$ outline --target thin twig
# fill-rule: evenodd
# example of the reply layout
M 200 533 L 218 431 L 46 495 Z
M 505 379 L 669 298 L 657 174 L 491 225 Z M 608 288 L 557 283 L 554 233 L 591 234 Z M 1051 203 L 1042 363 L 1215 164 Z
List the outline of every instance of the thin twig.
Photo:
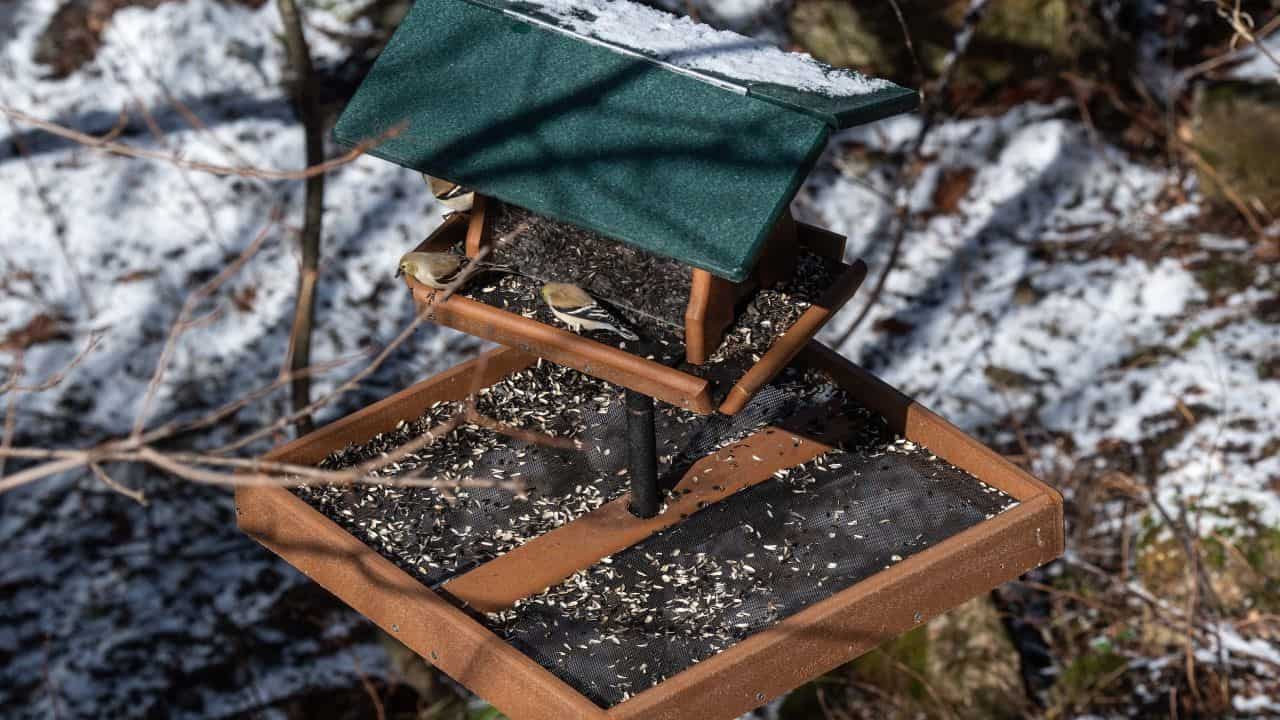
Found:
M 353 665 L 357 676 L 373 704 L 376 720 L 386 720 L 386 714 L 384 704 L 375 686 L 363 671 L 358 656 L 352 653 Z
M 21 385 L 17 383 L 18 377 L 13 377 L 2 386 L 0 386 L 0 393 L 6 393 L 10 391 L 17 393 L 33 393 L 47 390 L 61 383 L 70 372 L 80 365 L 86 356 L 97 346 L 101 338 L 97 333 L 91 335 L 84 348 L 65 366 L 51 375 L 43 381 L 34 385 Z
M 135 490 L 127 487 L 115 481 L 105 470 L 99 463 L 90 463 L 90 468 L 93 473 L 104 485 L 144 506 L 148 504 L 144 493 L 140 490 Z
M 296 373 L 286 372 L 268 384 L 247 393 L 209 412 L 195 420 L 184 423 L 174 420 L 148 431 L 141 436 L 141 442 L 149 445 L 176 435 L 184 434 L 213 425 L 268 396 L 273 392 L 290 383 Z M 316 364 L 298 371 L 312 376 L 340 367 L 368 354 L 368 352 L 359 352 L 347 357 L 324 363 Z
M 316 165 L 297 170 L 283 170 L 246 166 L 229 166 L 188 160 L 176 154 L 141 148 L 96 137 L 28 114 L 6 106 L 0 106 L 0 113 L 20 122 L 99 151 L 120 156 L 158 161 L 193 170 L 223 176 L 237 176 L 271 180 L 304 180 L 313 176 L 324 174 L 354 161 L 370 150 L 404 132 L 408 126 L 407 122 L 398 123 L 376 137 L 360 142 L 345 154 Z
M 87 314 L 91 318 L 96 317 L 96 310 L 86 281 L 79 269 L 78 259 L 72 255 L 67 245 L 66 234 L 68 224 L 62 207 L 53 201 L 41 180 L 25 143 L 17 129 L 13 116 L 7 118 L 11 133 L 12 143 L 20 156 L 31 180 L 36 196 L 54 227 L 53 236 L 61 254 L 63 267 L 71 274 Z M 104 138 L 95 138 L 96 143 L 110 143 L 115 136 L 124 128 L 118 123 Z M 123 122 L 127 119 L 122 115 L 119 122 Z
M 13 437 L 16 429 L 17 393 L 9 394 L 3 425 L 3 429 L 0 433 L 0 478 L 4 477 L 5 472 L 6 458 L 2 453 L 12 446 Z M 10 369 L 11 379 L 4 385 L 9 386 L 15 386 L 23 371 L 24 353 L 20 348 L 14 355 L 13 364 Z
M 1213 71 L 1224 65 L 1237 61 L 1243 53 L 1247 52 L 1249 47 L 1253 44 L 1264 45 L 1263 41 L 1272 33 L 1280 28 L 1280 14 L 1277 14 L 1258 31 L 1254 35 L 1253 43 L 1242 47 L 1236 47 L 1227 52 L 1215 56 L 1184 70 L 1182 76 L 1184 82 Z
M 188 296 L 173 323 L 167 336 L 151 379 L 146 389 L 140 410 L 136 416 L 131 435 L 135 439 L 140 437 L 148 419 L 154 398 L 162 382 L 178 337 L 190 326 L 190 316 L 199 302 L 213 293 L 240 270 L 260 249 L 269 236 L 269 231 L 279 222 L 280 212 L 278 206 L 272 210 L 269 221 L 239 256 L 214 277 Z
M 908 26 L 904 14 L 899 5 L 898 0 L 888 0 L 903 34 L 903 38 L 915 68 L 917 78 L 921 80 L 925 79 L 925 72 L 917 52 Z
M 971 0 L 962 24 L 953 41 L 953 48 L 944 60 L 939 78 L 924 95 L 921 111 L 921 125 L 907 152 L 903 170 L 899 173 L 893 194 L 896 204 L 893 215 L 895 230 L 889 253 L 863 306 L 835 343 L 838 348 L 849 340 L 879 301 L 890 274 L 896 267 L 912 216 L 908 186 L 917 174 L 923 159 L 922 152 L 925 141 L 937 121 L 940 110 L 944 103 L 956 69 L 967 52 L 977 28 L 989 4 L 989 0 Z
M 325 396 L 314 401 L 303 408 L 289 413 L 272 423 L 214 450 L 218 454 L 225 454 L 244 447 L 264 437 L 274 434 L 292 423 L 302 414 L 310 414 L 356 388 L 385 362 L 395 350 L 410 338 L 419 326 L 434 316 L 435 307 L 449 298 L 468 281 L 473 274 L 481 269 L 481 261 L 496 248 L 510 242 L 527 228 L 527 223 L 522 223 L 490 245 L 483 247 L 452 283 L 444 290 L 434 294 L 423 306 L 411 322 L 372 359 L 370 363 Z

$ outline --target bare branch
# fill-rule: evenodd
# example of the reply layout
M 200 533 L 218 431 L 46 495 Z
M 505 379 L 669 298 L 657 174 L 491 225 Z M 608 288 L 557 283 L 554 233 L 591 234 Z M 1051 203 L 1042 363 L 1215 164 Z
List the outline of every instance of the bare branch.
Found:
M 903 170 L 898 177 L 893 195 L 896 200 L 894 215 L 895 231 L 889 254 L 862 308 L 837 341 L 835 347 L 843 345 L 859 327 L 879 301 L 891 272 L 896 267 L 911 218 L 909 194 L 906 190 L 910 180 L 914 178 L 922 158 L 922 151 L 925 141 L 935 124 L 956 70 L 969 47 L 990 0 L 971 0 L 960 29 L 955 36 L 952 49 L 944 60 L 940 76 L 925 95 L 921 110 L 921 126 L 910 146 Z
M 0 477 L 0 494 L 40 479 L 82 467 L 90 462 L 88 453 L 78 452 L 71 456 L 42 464 L 14 474 Z M 11 457 L 22 457 L 21 448 L 5 448 L 0 450 L 0 454 Z M 56 451 L 46 451 L 51 453 Z
M 61 383 L 70 372 L 82 363 L 84 359 L 97 345 L 101 339 L 99 335 L 93 333 L 85 346 L 68 364 L 45 380 L 35 385 L 21 385 L 17 384 L 19 377 L 14 376 L 2 386 L 0 386 L 0 394 L 12 391 L 16 393 L 32 393 L 47 390 Z
M 282 170 L 245 166 L 229 166 L 188 160 L 177 154 L 141 148 L 97 137 L 39 118 L 9 107 L 0 106 L 0 112 L 13 120 L 38 128 L 54 135 L 106 153 L 132 158 L 158 161 L 184 168 L 221 176 L 238 176 L 270 180 L 302 180 L 327 173 L 337 168 L 352 162 L 371 149 L 404 132 L 408 126 L 407 122 L 398 123 L 377 137 L 360 142 L 347 153 L 319 164 L 299 170 Z
M 269 395 L 273 392 L 290 383 L 296 374 L 303 373 L 311 376 L 340 367 L 368 354 L 367 352 L 360 352 L 347 357 L 325 363 L 315 364 L 297 372 L 286 372 L 270 383 L 247 393 L 211 411 L 198 419 L 185 423 L 171 421 L 144 433 L 140 439 L 142 443 L 151 444 L 172 436 L 189 432 L 211 426 Z
M 270 221 L 262 228 L 257 236 L 241 254 L 217 275 L 188 296 L 172 326 L 168 334 L 152 377 L 147 387 L 141 407 L 136 417 L 131 436 L 135 439 L 140 437 L 150 413 L 151 406 L 162 381 L 178 337 L 185 330 L 189 327 L 190 316 L 199 302 L 214 292 L 239 271 L 260 249 L 267 238 L 270 230 L 280 221 L 280 210 L 278 206 L 272 210 Z
M 145 495 L 142 491 L 129 488 L 118 483 L 97 463 L 91 463 L 90 468 L 97 478 L 105 485 L 111 489 L 133 500 L 141 505 L 146 506 L 147 502 Z
M 16 427 L 17 393 L 13 393 L 9 395 L 3 423 L 3 429 L 0 433 L 0 453 L 1 453 L 11 447 Z M 13 366 L 10 371 L 11 379 L 6 383 L 6 387 L 13 386 L 21 376 L 24 357 L 23 352 L 19 350 L 15 354 Z M 5 456 L 0 454 L 0 477 L 4 478 L 6 460 Z
M 303 227 L 299 237 L 301 260 L 297 285 L 294 319 L 286 355 L 286 365 L 292 373 L 310 365 L 311 340 L 315 317 L 315 297 L 319 274 L 319 262 L 324 200 L 324 174 L 307 177 L 305 188 Z M 294 74 L 291 91 L 292 103 L 303 127 L 307 163 L 312 166 L 321 163 L 324 155 L 324 119 L 310 51 L 304 31 L 301 11 L 295 0 L 277 0 L 277 7 L 284 29 L 284 38 L 290 66 Z M 296 374 L 291 384 L 292 408 L 296 411 L 310 404 L 311 384 L 309 375 Z M 313 425 L 310 413 L 300 413 L 295 422 L 298 437 L 309 432 Z
M 13 117 L 6 118 L 12 133 L 13 145 L 22 159 L 33 186 L 34 192 L 48 218 L 54 225 L 53 236 L 62 257 L 63 265 L 72 276 L 84 307 L 91 318 L 96 315 L 96 309 L 84 277 L 79 268 L 67 245 L 66 236 L 67 221 L 60 206 L 51 198 L 48 190 L 42 182 L 25 143 L 18 132 Z M 124 126 L 119 124 L 104 136 L 108 138 L 115 137 Z M 112 142 L 97 137 L 96 142 Z M 122 115 L 121 122 L 125 119 Z
M 239 449 L 281 430 L 304 414 L 310 414 L 357 387 L 383 364 L 390 355 L 412 335 L 421 324 L 433 316 L 435 306 L 445 301 L 469 281 L 470 277 L 481 268 L 482 262 L 494 249 L 510 242 L 527 228 L 527 223 L 522 223 L 511 231 L 488 246 L 483 247 L 452 283 L 444 290 L 433 295 L 408 325 L 379 352 L 368 365 L 325 396 L 278 419 L 273 423 L 214 450 L 213 453 L 224 454 Z

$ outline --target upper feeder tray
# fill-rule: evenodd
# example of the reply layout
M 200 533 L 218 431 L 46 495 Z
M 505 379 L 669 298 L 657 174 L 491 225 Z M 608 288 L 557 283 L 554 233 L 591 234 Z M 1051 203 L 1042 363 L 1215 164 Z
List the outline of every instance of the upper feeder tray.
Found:
M 831 316 L 850 299 L 865 277 L 865 263 L 843 264 L 843 237 L 797 223 L 787 238 L 791 248 L 771 254 L 790 258 L 784 276 L 735 284 L 565 223 L 552 221 L 515 206 L 482 198 L 470 215 L 454 215 L 416 249 L 474 254 L 494 236 L 512 235 L 510 242 L 496 246 L 486 260 L 514 269 L 519 273 L 482 272 L 444 302 L 435 303 L 435 291 L 411 278 L 405 279 L 420 304 L 434 303 L 434 318 L 442 324 L 538 355 L 695 412 L 735 414 L 811 340 Z M 573 282 L 609 303 L 640 338 L 629 342 L 609 333 L 574 333 L 557 322 L 537 292 L 542 282 Z
M 434 664 L 512 718 L 733 718 L 865 652 L 883 641 L 1056 556 L 1062 549 L 1061 498 L 1052 491 L 928 411 L 819 345 L 811 345 L 736 416 L 701 415 L 665 406 L 657 426 L 664 475 L 669 481 L 663 514 L 639 519 L 627 512 L 621 388 L 504 348 L 417 385 L 272 452 L 271 460 L 341 467 L 384 453 L 429 429 L 474 392 L 476 413 L 503 422 L 502 433 L 474 418 L 384 471 L 390 484 L 319 488 L 238 487 L 237 510 L 241 527 Z M 433 488 L 403 486 L 417 476 L 466 481 L 451 499 Z

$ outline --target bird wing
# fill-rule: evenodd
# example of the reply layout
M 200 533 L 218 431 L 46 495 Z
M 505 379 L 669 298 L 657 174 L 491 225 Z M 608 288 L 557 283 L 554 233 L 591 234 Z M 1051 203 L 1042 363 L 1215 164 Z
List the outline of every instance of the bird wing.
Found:
M 561 310 L 564 314 L 580 321 L 585 327 L 592 329 L 609 330 L 628 340 L 637 340 L 638 336 L 619 321 L 614 314 L 598 303 L 594 303 L 576 308 Z
M 436 281 L 442 285 L 446 285 L 456 280 L 461 272 L 469 265 L 469 259 L 461 256 L 446 255 L 441 257 L 433 258 L 429 263 L 429 268 Z

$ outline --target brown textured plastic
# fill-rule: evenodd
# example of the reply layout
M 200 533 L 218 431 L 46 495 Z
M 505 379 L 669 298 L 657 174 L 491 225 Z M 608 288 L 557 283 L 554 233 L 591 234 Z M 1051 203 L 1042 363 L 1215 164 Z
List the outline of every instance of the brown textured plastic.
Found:
M 728 326 L 733 322 L 736 302 L 746 289 L 742 284 L 734 283 L 704 270 L 694 269 L 692 273 L 689 301 L 685 314 L 685 328 L 686 362 L 697 365 L 704 364 L 714 352 Z
M 236 491 L 237 513 L 241 528 L 514 720 L 577 718 L 728 720 L 761 705 L 953 607 L 1058 556 L 1064 547 L 1061 495 L 878 379 L 817 343 L 810 343 L 795 361 L 824 369 L 857 400 L 883 415 L 895 431 L 1020 501 L 1018 505 L 821 601 L 607 710 L 601 709 L 460 610 L 333 523 L 285 488 L 241 487 Z M 532 356 L 503 348 L 416 385 L 272 452 L 271 459 L 309 464 L 350 443 L 362 441 L 417 416 L 433 402 L 459 398 L 531 363 Z M 470 572 L 495 587 L 484 597 L 507 601 L 526 596 L 546 580 L 521 577 L 519 568 L 556 564 L 556 574 L 591 565 L 620 542 L 647 537 L 664 523 L 631 519 L 631 529 L 599 532 L 602 519 L 623 520 L 602 508 L 516 550 L 526 555 L 504 572 L 486 572 L 487 567 L 502 568 L 502 557 Z M 822 452 L 822 442 L 810 442 L 807 453 Z
M 736 304 L 746 294 L 756 287 L 769 288 L 791 276 L 796 265 L 797 247 L 797 225 L 788 210 L 780 217 L 763 249 L 752 274 L 752 279 L 742 283 L 735 283 L 698 268 L 692 269 L 691 289 L 685 316 L 685 328 L 686 362 L 697 365 L 705 363 L 718 347 L 728 327 L 733 323 Z

